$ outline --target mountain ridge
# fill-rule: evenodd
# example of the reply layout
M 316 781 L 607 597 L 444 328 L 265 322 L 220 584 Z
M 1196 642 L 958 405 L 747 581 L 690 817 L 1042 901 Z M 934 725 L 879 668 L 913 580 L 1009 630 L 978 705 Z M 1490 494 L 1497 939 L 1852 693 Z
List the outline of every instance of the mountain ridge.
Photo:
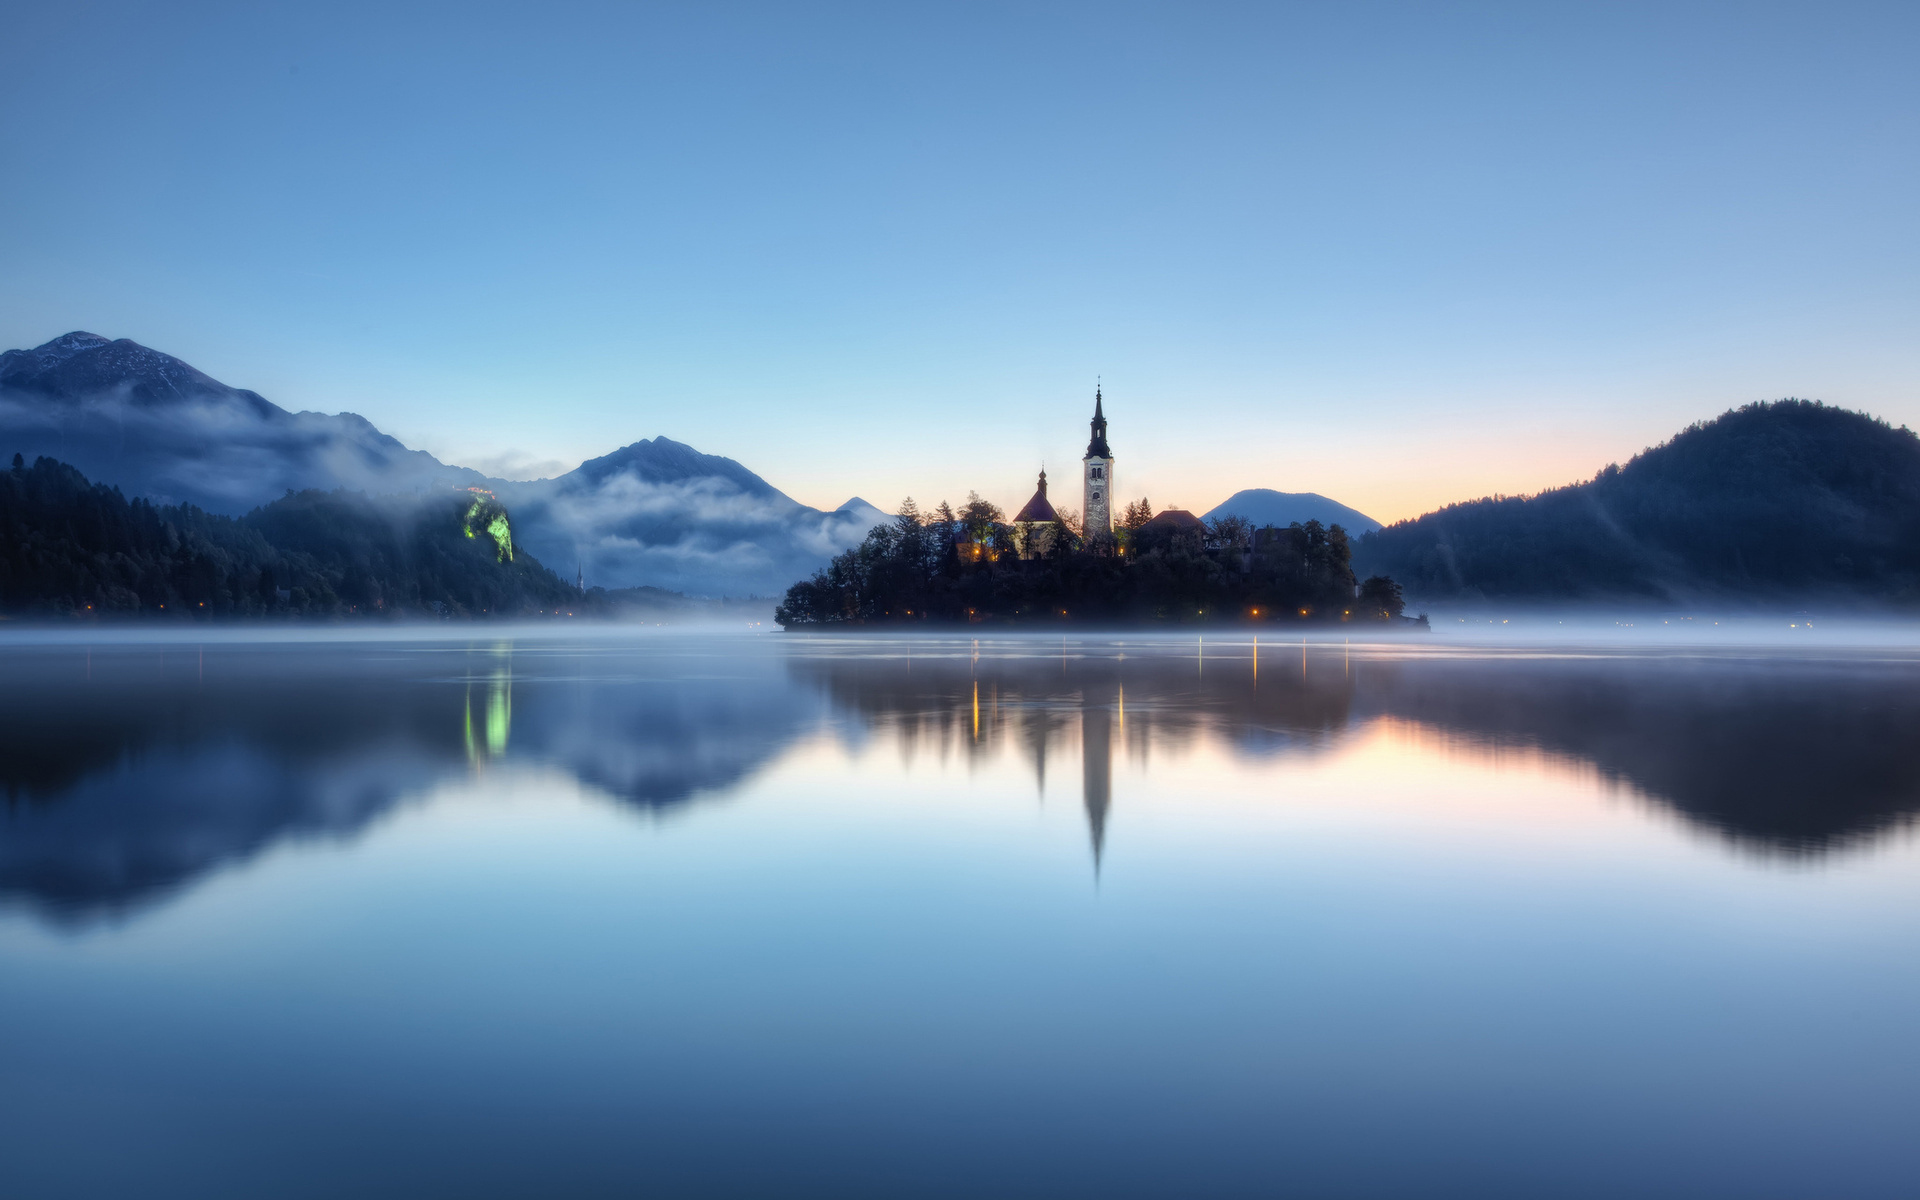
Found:
M 485 488 L 516 506 L 515 525 L 538 558 L 588 571 L 596 583 L 612 587 L 653 586 L 699 595 L 773 595 L 864 535 L 870 514 L 848 509 L 822 512 L 795 501 L 737 461 L 662 437 L 636 440 L 553 478 L 529 481 L 500 480 L 408 447 L 357 413 L 289 412 L 251 391 L 229 386 L 176 358 L 133 341 L 74 330 L 32 349 L 0 352 L 0 452 L 52 457 L 135 496 L 237 517 L 290 491 L 341 489 L 380 493 L 421 493 L 441 486 Z
M 85 331 L 72 331 L 30 350 L 10 350 L 0 354 L 0 387 L 34 391 L 63 400 L 82 400 L 106 392 L 123 391 L 137 403 L 153 405 L 185 401 L 196 396 L 238 400 L 263 417 L 289 417 L 294 415 L 249 390 L 232 388 L 176 358 L 127 339 L 110 339 Z
M 1490 601 L 1769 599 L 1822 597 L 1908 604 L 1920 601 L 1920 436 L 1868 415 L 1812 401 L 1790 398 L 1750 404 L 1689 427 L 1622 464 L 1604 466 L 1592 479 L 1528 496 L 1494 496 L 1457 503 L 1369 534 L 1354 549 L 1358 570 L 1390 574 L 1416 599 Z

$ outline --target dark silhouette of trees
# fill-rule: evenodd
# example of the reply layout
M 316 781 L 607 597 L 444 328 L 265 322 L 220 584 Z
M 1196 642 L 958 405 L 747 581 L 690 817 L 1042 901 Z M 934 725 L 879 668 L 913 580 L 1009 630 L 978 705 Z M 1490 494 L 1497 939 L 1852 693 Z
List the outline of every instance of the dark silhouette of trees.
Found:
M 1236 517 L 1186 531 L 1151 530 L 1125 555 L 1084 543 L 1061 523 L 1050 527 L 1050 538 L 1033 538 L 1044 549 L 1026 558 L 1014 552 L 1011 533 L 993 507 L 973 496 L 956 517 L 927 520 L 909 503 L 891 524 L 875 527 L 861 545 L 834 558 L 824 570 L 790 588 L 774 617 L 787 628 L 924 622 L 1103 623 L 1386 619 L 1399 616 L 1399 596 L 1391 581 L 1372 581 L 1376 592 L 1368 604 L 1357 604 L 1345 530 L 1318 524 L 1258 529 Z
M 506 615 L 564 609 L 577 604 L 579 594 L 530 557 L 511 548 L 508 514 L 493 498 L 460 490 L 419 496 L 373 497 L 353 492 L 294 492 L 237 520 L 189 506 L 157 506 L 90 481 L 69 465 L 41 456 L 29 468 L 17 454 L 12 469 L 0 475 L 0 608 L 12 614 L 213 617 L 377 614 Z
M 1368 617 L 1393 618 L 1400 617 L 1405 609 L 1401 586 L 1388 576 L 1374 575 L 1365 580 L 1360 586 L 1356 599 L 1356 608 Z

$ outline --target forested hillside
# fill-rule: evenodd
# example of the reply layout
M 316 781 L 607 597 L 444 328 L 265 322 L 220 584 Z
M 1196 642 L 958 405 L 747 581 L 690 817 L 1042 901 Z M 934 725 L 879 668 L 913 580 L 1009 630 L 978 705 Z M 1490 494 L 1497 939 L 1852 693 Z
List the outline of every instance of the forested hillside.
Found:
M 231 387 L 170 355 L 133 342 L 76 330 L 34 348 L 0 351 L 0 454 L 55 457 L 98 481 L 161 505 L 190 505 L 237 518 L 292 491 L 356 491 L 382 497 L 480 486 L 514 509 L 516 539 L 568 573 L 578 564 L 589 578 L 618 589 L 647 586 L 740 598 L 772 592 L 858 541 L 883 515 L 861 501 L 827 513 L 799 503 L 737 461 L 662 437 L 635 441 L 549 479 L 497 480 L 412 449 L 353 413 L 288 412 L 253 391 Z
M 1693 427 L 1588 481 L 1526 497 L 1493 497 L 1454 505 L 1374 532 L 1355 544 L 1356 569 L 1393 575 L 1411 598 L 1531 600 L 1634 598 L 1662 600 L 1816 597 L 1890 603 L 1920 603 L 1920 437 L 1870 417 L 1807 400 L 1755 403 Z
M 10 615 L 139 615 L 195 618 L 282 615 L 509 615 L 566 609 L 579 594 L 513 544 L 508 514 L 492 497 L 461 490 L 417 496 L 370 497 L 358 492 L 296 492 L 235 519 L 188 506 L 157 506 L 88 480 L 72 467 L 43 456 L 29 466 L 16 454 L 11 470 L 0 471 L 0 610 Z

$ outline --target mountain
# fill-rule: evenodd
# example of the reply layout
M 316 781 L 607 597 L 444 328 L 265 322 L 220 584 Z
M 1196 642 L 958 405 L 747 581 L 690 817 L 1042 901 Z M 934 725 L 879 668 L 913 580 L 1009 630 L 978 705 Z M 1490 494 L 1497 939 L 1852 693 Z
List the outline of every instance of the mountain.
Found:
M 1358 571 L 1392 575 L 1413 598 L 1485 600 L 1648 599 L 1652 600 L 1825 598 L 1889 602 L 1920 601 L 1920 437 L 1866 415 L 1801 399 L 1751 404 L 1694 427 L 1620 465 L 1609 465 L 1591 480 L 1525 497 L 1492 497 L 1453 505 L 1362 537 L 1354 552 Z
M 1256 527 L 1270 525 L 1281 527 L 1316 520 L 1329 527 L 1336 524 L 1342 525 L 1353 538 L 1380 528 L 1380 523 L 1351 508 L 1316 493 L 1288 493 L 1262 488 L 1241 490 L 1203 516 L 1208 520 L 1230 515 L 1250 520 Z
M 43 454 L 70 464 L 86 475 L 161 504 L 190 503 L 214 512 L 239 515 L 290 490 L 346 488 L 374 492 L 418 491 L 438 482 L 461 486 L 486 485 L 481 473 L 444 464 L 423 452 L 411 450 L 355 414 L 292 413 L 249 391 L 228 387 L 179 360 L 133 342 L 74 331 L 34 349 L 0 353 L 0 452 L 23 454 L 28 462 Z
M 575 563 L 591 583 L 620 588 L 642 583 L 697 595 L 770 595 L 817 569 L 844 547 L 858 542 L 883 516 L 862 508 L 824 513 L 795 501 L 734 460 L 706 454 L 664 437 L 628 445 L 556 478 L 525 483 L 498 481 L 491 485 L 513 511 L 520 536 L 535 554 L 563 569 Z
M 405 446 L 358 415 L 286 411 L 253 392 L 229 387 L 178 359 L 127 340 L 74 331 L 34 349 L 0 353 L 0 459 L 18 452 L 29 462 L 42 455 L 69 463 L 87 476 L 161 505 L 186 504 L 237 517 L 290 491 L 347 489 L 375 493 L 424 493 L 448 487 L 487 487 L 513 507 L 517 535 L 533 554 L 568 576 L 582 569 L 592 583 L 612 588 L 651 586 L 705 595 L 775 594 L 863 536 L 883 515 L 862 502 L 828 514 L 797 503 L 742 465 L 664 438 L 635 442 L 554 479 L 524 482 L 493 479 Z
M 892 516 L 861 498 L 856 496 L 843 503 L 835 512 L 869 521 L 868 527 L 892 520 Z

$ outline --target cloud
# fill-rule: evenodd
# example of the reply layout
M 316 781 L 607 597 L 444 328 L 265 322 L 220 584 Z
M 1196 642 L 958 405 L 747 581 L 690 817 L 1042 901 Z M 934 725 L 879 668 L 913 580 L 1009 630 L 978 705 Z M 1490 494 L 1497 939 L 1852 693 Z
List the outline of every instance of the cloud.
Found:
M 807 508 L 777 493 L 756 495 L 717 475 L 657 483 L 628 470 L 590 481 L 576 478 L 515 488 L 509 500 L 519 540 L 543 563 L 581 563 L 593 582 L 611 587 L 647 585 L 703 594 L 777 594 L 865 535 L 865 521 Z
M 0 452 L 50 456 L 72 464 L 90 478 L 161 503 L 188 503 L 238 516 L 291 490 L 345 488 L 375 494 L 411 494 L 445 486 L 492 486 L 508 506 L 517 541 L 542 563 L 569 577 L 580 563 L 593 583 L 614 587 L 649 585 L 702 595 L 776 595 L 866 535 L 870 515 L 822 513 L 766 487 L 754 491 L 722 473 L 655 481 L 633 467 L 595 477 L 573 472 L 556 478 L 512 479 L 565 465 L 514 452 L 479 461 L 489 475 L 409 449 L 354 414 L 264 412 L 222 397 L 193 398 L 157 407 L 111 393 L 78 402 L 0 395 Z
M 475 473 L 442 464 L 421 452 L 411 451 L 353 414 L 261 412 L 221 397 L 193 398 L 156 407 L 110 393 L 82 401 L 49 403 L 32 397 L 0 397 L 0 452 L 50 456 L 73 465 L 92 480 L 118 486 L 126 494 L 165 503 L 187 503 L 236 516 L 291 489 L 343 487 L 372 493 L 420 491 L 438 481 L 463 484 L 480 481 Z
M 468 458 L 458 464 L 498 479 L 521 482 L 548 479 L 561 475 L 580 464 L 558 459 L 537 457 L 522 451 L 511 450 L 486 457 Z

